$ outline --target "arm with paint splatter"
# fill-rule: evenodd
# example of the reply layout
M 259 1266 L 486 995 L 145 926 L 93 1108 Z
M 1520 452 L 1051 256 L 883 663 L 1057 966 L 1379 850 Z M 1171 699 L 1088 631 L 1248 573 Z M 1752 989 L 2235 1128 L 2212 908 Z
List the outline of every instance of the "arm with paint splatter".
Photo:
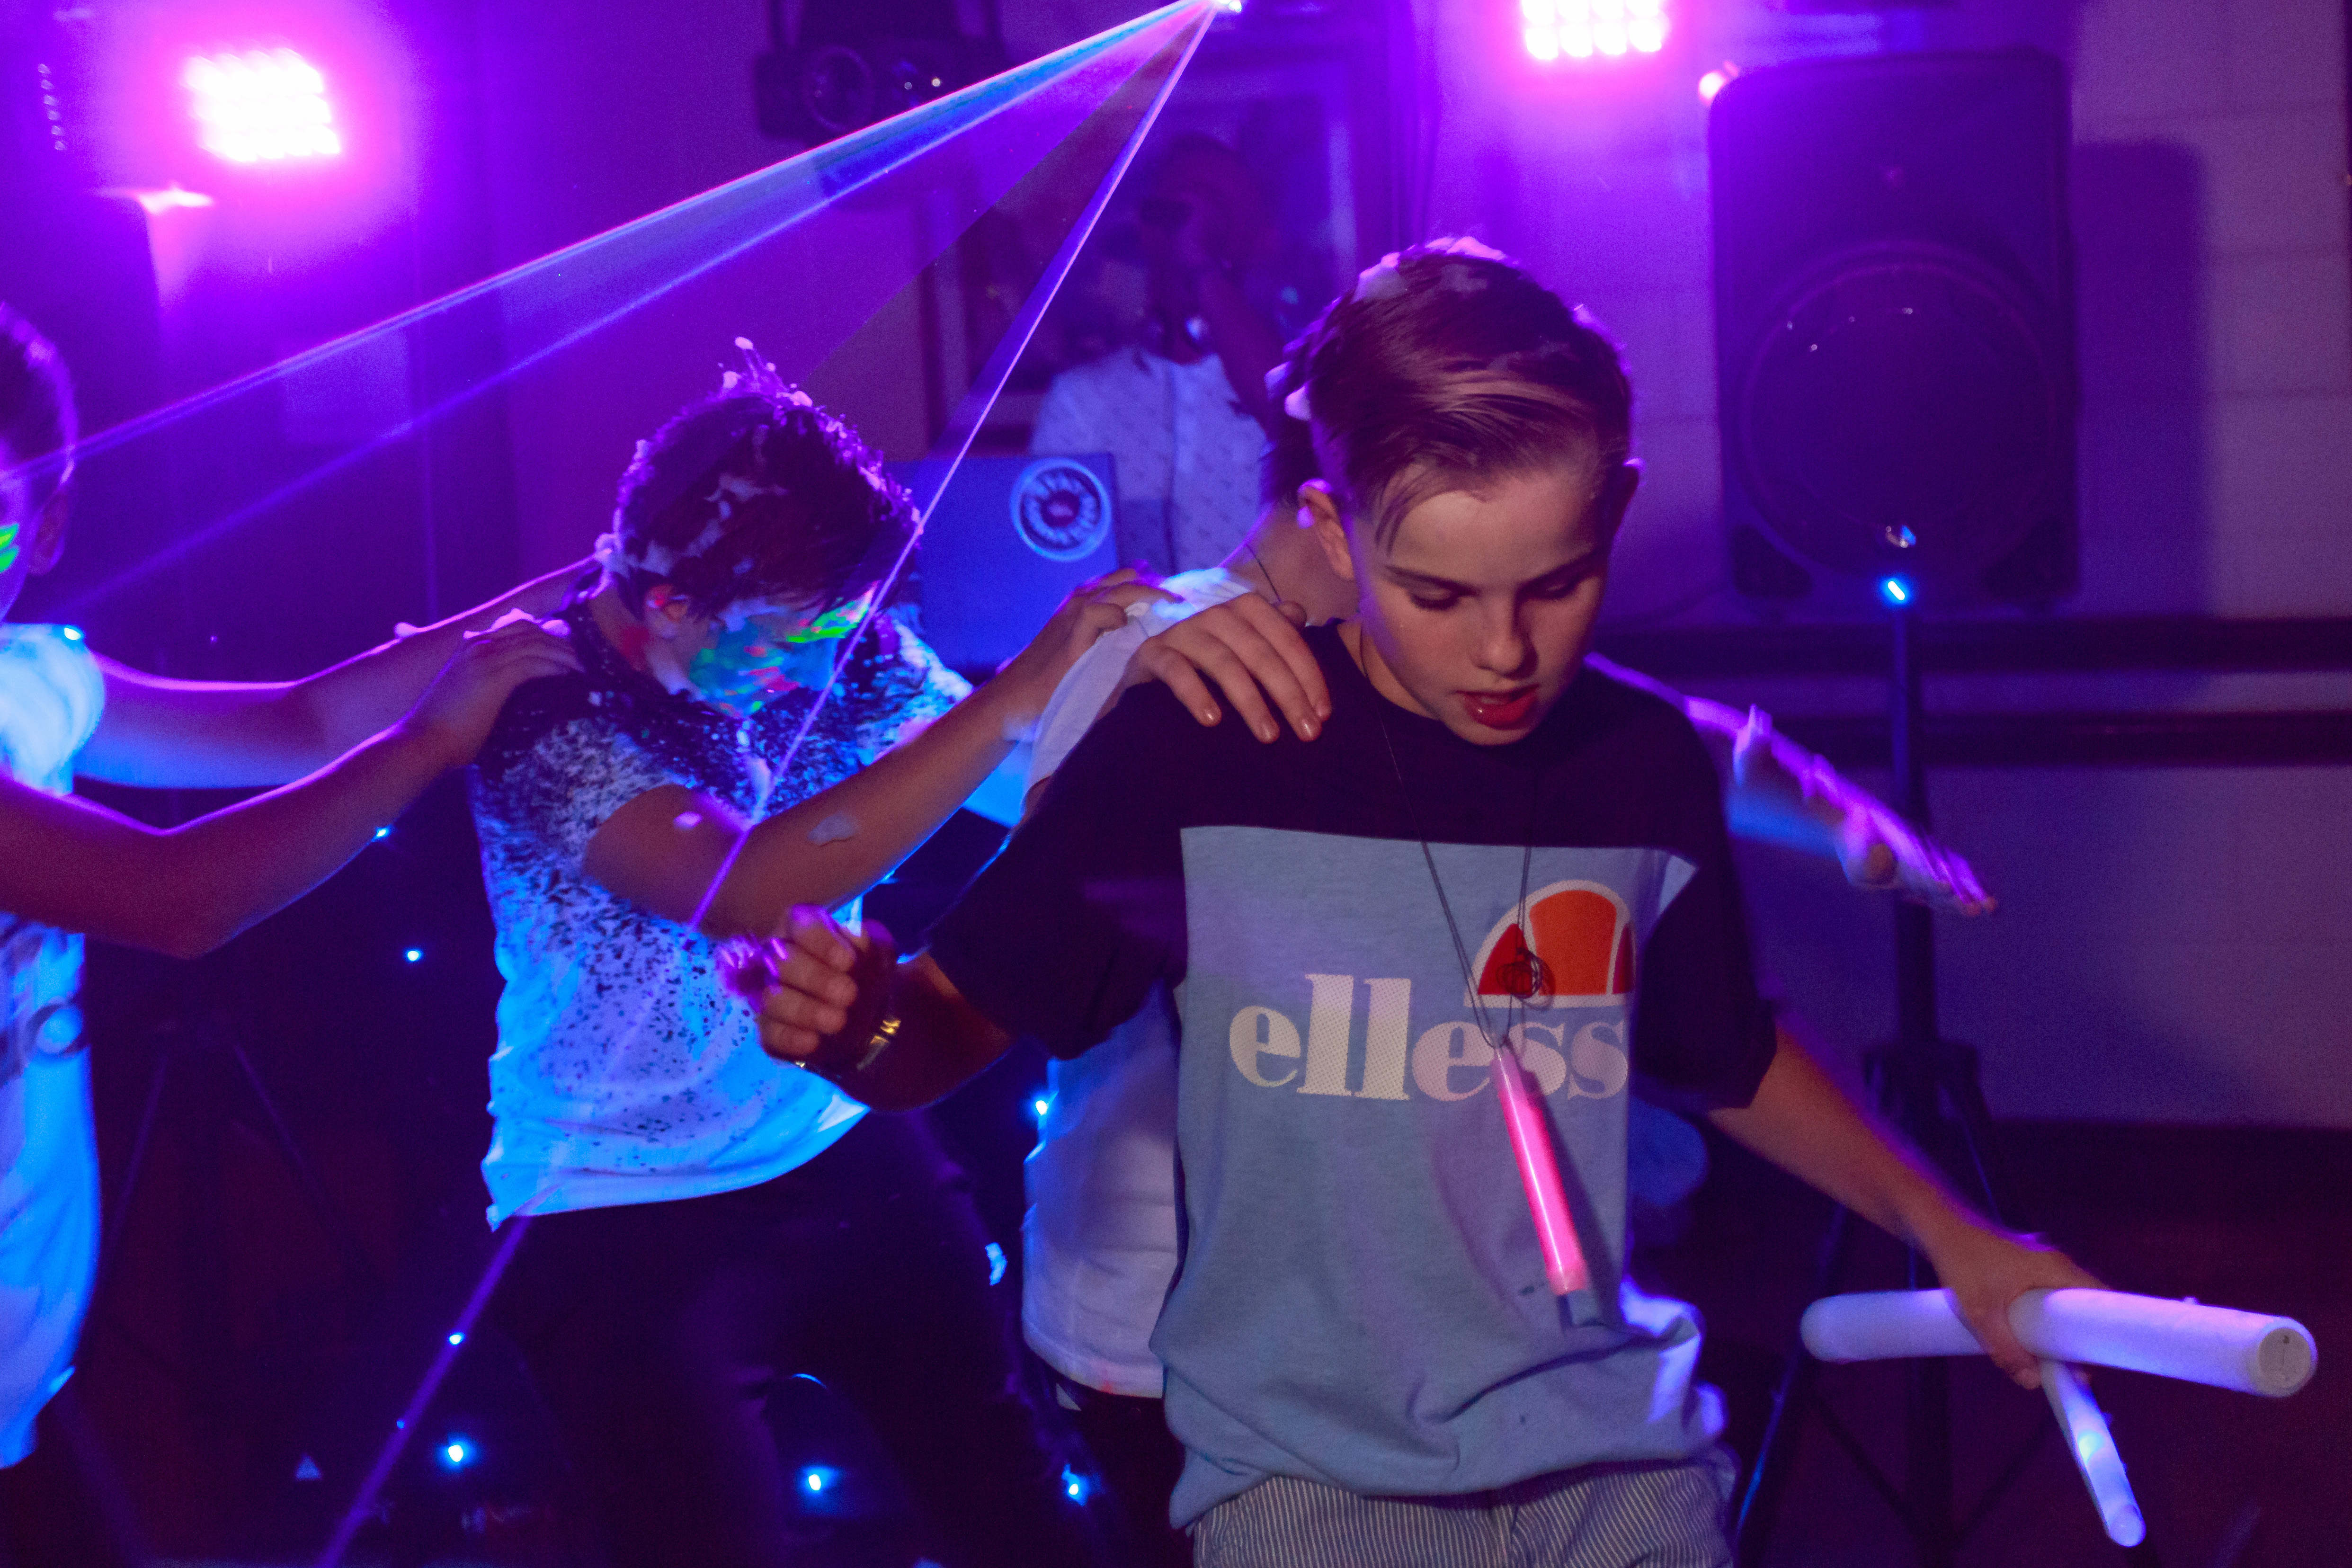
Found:
M 1126 624 L 1126 604 L 1160 591 L 1124 576 L 1076 591 L 1024 651 L 981 689 L 927 724 L 860 734 L 862 751 L 881 751 L 862 772 L 755 823 L 708 793 L 672 784 L 647 790 L 611 813 L 588 841 L 581 867 L 593 880 L 665 918 L 720 936 L 773 933 L 794 905 L 838 906 L 878 882 L 956 811 L 1030 730 L 1071 661 L 1106 630 Z

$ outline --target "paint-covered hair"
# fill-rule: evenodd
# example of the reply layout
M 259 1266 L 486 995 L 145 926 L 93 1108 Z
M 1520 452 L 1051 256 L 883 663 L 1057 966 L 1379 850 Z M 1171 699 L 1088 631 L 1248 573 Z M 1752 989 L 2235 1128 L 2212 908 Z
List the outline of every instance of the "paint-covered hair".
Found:
M 1631 389 L 1615 348 L 1590 321 L 1536 281 L 1520 265 L 1471 240 L 1435 241 L 1383 258 L 1296 342 L 1270 384 L 1289 419 L 1307 421 L 1321 472 L 1349 520 L 1366 519 L 1383 542 L 1412 506 L 1428 496 L 1574 458 L 1614 468 L 1630 451 Z
M 5 461 L 29 470 L 31 507 L 37 510 L 47 504 L 69 473 L 71 454 L 79 434 L 72 384 L 63 356 L 24 316 L 0 302 L 0 441 L 6 445 Z
M 719 392 L 679 413 L 643 443 L 622 477 L 612 531 L 599 542 L 598 555 L 639 607 L 653 586 L 667 583 L 706 617 L 742 605 L 790 605 L 817 614 L 854 601 L 886 575 L 914 527 L 913 503 L 853 428 L 748 355 L 749 374 L 730 372 Z

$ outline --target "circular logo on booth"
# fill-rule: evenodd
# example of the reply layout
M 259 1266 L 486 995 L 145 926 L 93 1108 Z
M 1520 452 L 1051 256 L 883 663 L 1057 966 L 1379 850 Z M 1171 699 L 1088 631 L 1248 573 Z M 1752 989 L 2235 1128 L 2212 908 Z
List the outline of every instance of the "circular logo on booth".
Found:
M 1027 547 L 1048 560 L 1066 562 L 1083 559 L 1098 549 L 1111 531 L 1111 502 L 1108 489 L 1097 475 L 1085 465 L 1066 458 L 1044 458 L 1025 468 L 1013 487 L 1010 504 L 1014 529 Z

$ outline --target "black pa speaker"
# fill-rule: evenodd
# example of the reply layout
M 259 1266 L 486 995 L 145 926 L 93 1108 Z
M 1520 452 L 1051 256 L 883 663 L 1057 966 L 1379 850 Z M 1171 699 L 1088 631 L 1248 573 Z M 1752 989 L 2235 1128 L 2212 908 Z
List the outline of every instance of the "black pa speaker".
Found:
M 1793 603 L 1852 593 L 1835 580 L 1905 577 L 1927 604 L 2049 603 L 2077 585 L 2074 324 L 2065 176 L 2071 133 L 2063 68 L 2047 54 L 2014 52 L 1895 56 L 1788 65 L 1738 77 L 1715 99 L 1709 121 L 1720 429 L 1735 584 L 1749 596 Z

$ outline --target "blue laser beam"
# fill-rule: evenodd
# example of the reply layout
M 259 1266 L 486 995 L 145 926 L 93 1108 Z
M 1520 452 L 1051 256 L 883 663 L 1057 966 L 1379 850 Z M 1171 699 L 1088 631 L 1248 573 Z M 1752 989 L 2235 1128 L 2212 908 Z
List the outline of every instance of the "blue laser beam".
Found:
M 337 1568 L 359 1531 L 374 1514 L 376 1500 L 404 1451 L 411 1430 L 418 1425 L 531 1224 L 531 1215 L 520 1214 L 511 1223 L 461 1311 L 457 1321 L 426 1372 L 318 1561 L 318 1568 Z
M 935 157 L 950 157 L 1003 121 L 1026 121 L 996 158 L 971 161 L 992 177 L 927 182 L 960 202 L 954 215 L 936 225 L 914 270 L 935 260 L 1100 105 L 1087 109 L 1089 77 L 1132 77 L 1120 48 L 1194 20 L 1183 48 L 1187 60 L 1206 20 L 1205 0 L 1181 2 L 866 130 L 748 175 L 88 438 L 78 445 L 73 458 L 82 462 L 300 374 L 331 375 L 341 356 L 355 361 L 389 334 L 411 332 L 469 303 L 498 302 L 509 338 L 553 337 L 509 356 L 501 367 L 72 597 L 59 613 L 82 611 L 205 550 L 268 512 L 429 426 L 458 407 L 782 236 L 835 203 Z M 871 311 L 835 331 L 831 346 L 807 355 L 813 364 L 853 336 Z M 537 309 L 528 297 L 542 282 L 549 305 Z M 673 258 L 681 248 L 699 259 L 680 270 Z M 970 443 L 968 431 L 955 446 L 956 461 Z M 1122 174 L 1133 153 L 1130 144 L 1117 166 Z
M 823 686 L 817 690 L 774 772 L 777 777 L 791 777 L 791 766 L 846 668 L 863 635 L 902 577 L 927 527 L 932 510 L 1050 303 L 1198 46 L 1213 11 L 1207 0 L 1195 0 L 1158 15 L 1191 11 L 1192 30 L 1169 46 L 1178 49 L 1146 110 L 1139 118 L 1085 208 L 950 419 L 947 437 L 934 450 L 945 449 L 944 458 L 927 458 L 916 471 L 917 521 L 907 540 L 856 625 L 848 632 Z M 739 834 L 706 889 L 688 925 L 698 929 L 751 836 Z
M 1065 84 L 1088 64 L 1102 64 L 1118 46 L 1142 37 L 1152 44 L 1144 66 L 1128 66 L 1079 120 L 1088 122 L 1108 99 L 1154 67 L 1160 77 L 1095 190 L 1010 328 L 954 413 L 945 437 L 933 449 L 941 454 L 935 473 L 922 473 L 929 494 L 920 497 L 916 525 L 885 580 L 894 585 L 905 570 L 931 510 L 1076 258 L 1191 58 L 1214 12 L 1216 0 L 1181 0 L 1176 4 L 994 80 L 998 83 L 1035 84 L 1040 92 Z M 410 1430 L 419 1422 L 531 1222 L 528 1214 L 517 1217 L 486 1268 L 467 1302 L 320 1558 L 317 1568 L 338 1568 L 360 1529 L 373 1513 L 377 1499 L 404 1451 Z M 856 637 L 861 636 L 887 593 L 877 595 L 853 631 L 778 768 L 778 776 L 788 776 L 792 763 L 822 707 L 836 686 Z M 992 84 L 985 83 L 874 128 L 877 133 L 895 126 L 899 133 L 940 121 L 958 103 L 988 93 Z M 656 295 L 630 301 L 538 353 L 541 359 Z M 730 866 L 722 864 L 694 919 L 698 925 Z M 803 1479 L 813 1492 L 823 1492 L 834 1477 L 814 1468 Z M 482 388 L 478 386 L 444 402 L 424 417 L 434 417 Z M 920 155 L 908 153 L 868 177 L 867 183 Z M 87 600 L 114 591 L 122 584 L 119 579 L 84 595 Z M 481 298 L 495 282 L 460 292 L 463 297 Z M 221 536 L 230 519 L 205 531 L 208 539 Z M 806 216 L 803 212 L 770 229 L 771 235 Z M 517 373 L 517 365 L 508 367 L 484 386 Z M 237 515 L 240 521 L 258 513 L 258 502 Z M 710 260 L 689 276 L 698 276 L 722 262 Z M 357 457 L 349 455 L 332 467 L 345 467 Z M 301 481 L 306 486 L 324 477 L 322 472 Z M 941 242 L 937 253 L 943 253 L 952 236 Z M 585 246 L 558 255 L 584 253 Z M 404 431 L 419 421 L 404 421 Z M 721 190 L 740 189 L 745 181 Z M 868 151 L 882 144 L 877 136 Z

